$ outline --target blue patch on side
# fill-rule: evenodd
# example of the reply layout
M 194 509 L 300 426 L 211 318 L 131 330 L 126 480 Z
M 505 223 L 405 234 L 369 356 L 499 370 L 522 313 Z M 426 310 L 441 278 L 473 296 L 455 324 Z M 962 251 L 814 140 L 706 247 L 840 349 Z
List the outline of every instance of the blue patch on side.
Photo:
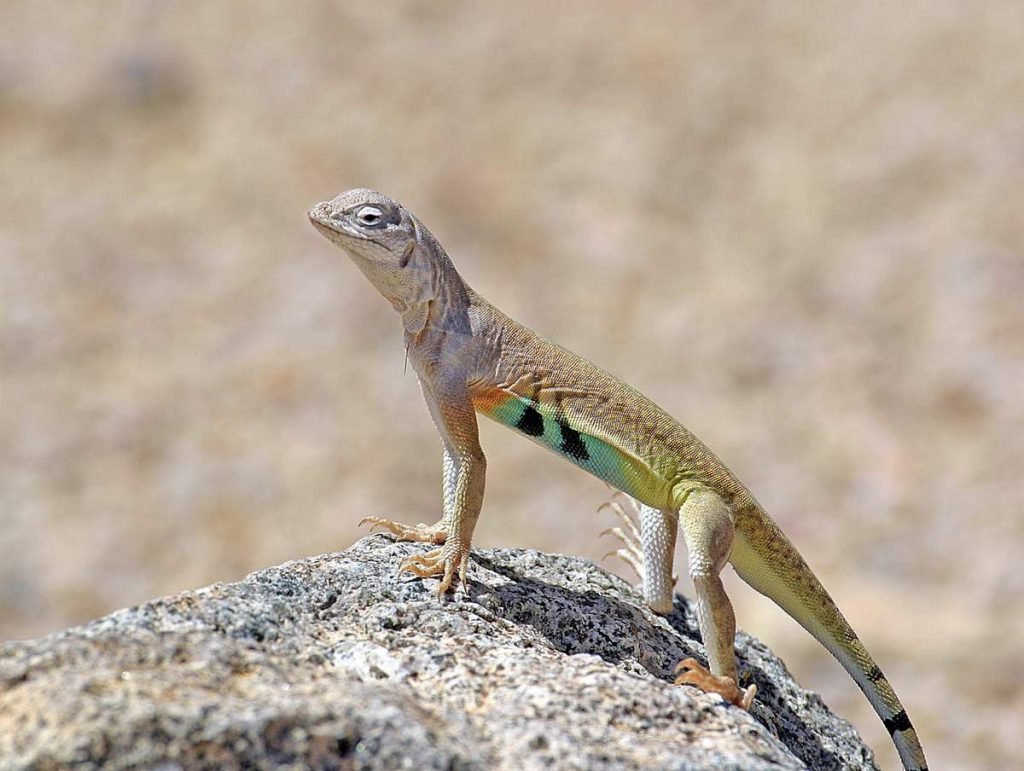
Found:
M 642 500 L 650 497 L 651 490 L 640 489 L 644 481 L 651 482 L 651 473 L 643 464 L 604 441 L 571 424 L 565 416 L 552 414 L 551 408 L 516 395 L 509 395 L 509 399 L 484 414 L 500 423 L 514 429 L 625 493 Z

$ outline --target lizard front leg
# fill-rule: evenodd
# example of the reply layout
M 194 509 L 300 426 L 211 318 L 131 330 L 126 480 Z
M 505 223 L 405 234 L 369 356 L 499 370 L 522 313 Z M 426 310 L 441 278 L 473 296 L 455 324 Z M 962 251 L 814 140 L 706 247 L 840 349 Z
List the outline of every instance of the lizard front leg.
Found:
M 452 587 L 456 574 L 465 583 L 473 531 L 481 509 L 485 483 L 486 460 L 479 443 L 477 420 L 465 383 L 460 378 L 433 383 L 421 377 L 421 385 L 429 410 L 441 436 L 444 449 L 443 478 L 443 517 L 436 525 L 408 529 L 417 535 L 430 536 L 431 542 L 444 545 L 425 554 L 406 557 L 398 568 L 420 577 L 442 576 L 438 591 L 440 597 Z M 427 540 L 417 536 L 415 540 Z

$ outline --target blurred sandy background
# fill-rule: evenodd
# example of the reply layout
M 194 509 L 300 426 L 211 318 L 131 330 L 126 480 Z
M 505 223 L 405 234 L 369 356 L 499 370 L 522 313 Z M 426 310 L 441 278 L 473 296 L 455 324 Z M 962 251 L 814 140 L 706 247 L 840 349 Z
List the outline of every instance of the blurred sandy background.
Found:
M 682 419 L 734 468 L 797 542 L 894 682 L 922 735 L 934 768 L 1007 768 L 1018 760 L 1024 708 L 1024 516 L 1024 12 L 1020 3 L 786 4 L 505 3 L 4 2 L 0 11 L 0 499 L 0 639 L 40 635 L 158 595 L 239 577 L 256 568 L 349 545 L 367 513 L 428 522 L 438 517 L 440 449 L 412 373 L 404 375 L 399 320 L 352 265 L 306 223 L 306 208 L 351 186 L 375 186 L 409 205 L 444 243 L 469 282 L 508 313 L 628 379 Z M 500 427 L 485 425 L 489 491 L 475 545 L 528 547 L 600 557 L 613 546 L 596 535 L 613 520 L 595 514 L 606 488 Z M 878 721 L 843 671 L 782 613 L 731 577 L 740 623 L 780 651 L 802 681 L 854 721 L 891 769 L 896 758 Z

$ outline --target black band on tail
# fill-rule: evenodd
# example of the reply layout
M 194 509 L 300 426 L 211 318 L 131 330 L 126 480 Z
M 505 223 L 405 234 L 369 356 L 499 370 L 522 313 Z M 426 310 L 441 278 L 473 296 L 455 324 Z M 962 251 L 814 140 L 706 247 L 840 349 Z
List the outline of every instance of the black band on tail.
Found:
M 908 716 L 905 710 L 901 710 L 900 712 L 884 720 L 883 723 L 885 727 L 891 735 L 897 732 L 904 731 L 912 729 L 912 725 Z

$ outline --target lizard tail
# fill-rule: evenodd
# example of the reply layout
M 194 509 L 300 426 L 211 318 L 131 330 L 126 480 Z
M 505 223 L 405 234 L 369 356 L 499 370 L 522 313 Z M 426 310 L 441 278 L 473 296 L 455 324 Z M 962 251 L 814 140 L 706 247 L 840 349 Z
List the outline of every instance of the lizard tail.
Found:
M 756 590 L 773 600 L 836 657 L 864 693 L 890 734 L 905 769 L 909 771 L 927 771 L 927 764 L 921 744 L 907 714 L 893 688 L 834 602 L 793 545 L 766 513 L 759 509 L 738 513 L 730 561 L 742 579 Z

